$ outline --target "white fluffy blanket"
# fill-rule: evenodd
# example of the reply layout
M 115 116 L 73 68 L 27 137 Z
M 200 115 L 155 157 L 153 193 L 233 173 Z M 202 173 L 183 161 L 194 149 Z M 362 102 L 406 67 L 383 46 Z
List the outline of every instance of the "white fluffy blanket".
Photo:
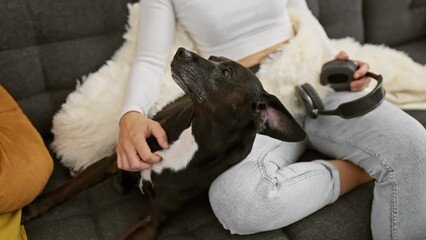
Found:
M 124 36 L 125 42 L 109 61 L 96 72 L 85 77 L 77 83 L 77 89 L 69 95 L 59 112 L 54 117 L 52 130 L 54 137 L 52 148 L 65 166 L 74 171 L 80 171 L 101 158 L 114 153 L 117 142 L 119 114 L 124 98 L 127 81 L 136 49 L 139 14 L 139 4 L 130 4 L 129 9 L 129 15 L 127 32 Z M 266 71 L 259 76 L 266 90 L 279 98 L 290 111 L 294 113 L 300 109 L 294 96 L 294 86 L 307 82 L 313 84 L 322 96 L 328 93 L 329 89 L 320 85 L 318 79 L 320 69 L 325 60 L 321 44 L 312 28 L 312 22 L 317 20 L 313 17 L 302 17 L 296 13 L 292 13 L 292 18 L 297 34 L 283 49 L 285 53 Z M 336 49 L 346 51 L 352 59 L 359 59 L 369 63 L 373 72 L 382 74 L 384 78 L 384 85 L 387 91 L 387 100 L 405 109 L 426 109 L 426 67 L 414 62 L 403 53 L 384 46 L 371 45 L 367 44 L 362 45 L 350 38 L 331 41 Z M 168 64 L 163 78 L 160 98 L 149 112 L 151 116 L 161 109 L 166 104 L 183 94 L 182 90 L 172 81 Z M 196 51 L 195 46 L 182 27 L 178 26 L 171 57 L 179 45 Z

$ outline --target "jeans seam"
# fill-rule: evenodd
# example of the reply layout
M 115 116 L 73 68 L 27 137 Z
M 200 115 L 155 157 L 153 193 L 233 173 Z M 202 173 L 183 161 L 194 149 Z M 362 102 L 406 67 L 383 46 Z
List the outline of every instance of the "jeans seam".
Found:
M 277 148 L 282 144 L 280 143 L 274 147 L 270 149 L 264 151 L 259 155 L 257 163 L 258 163 L 258 167 L 260 170 L 261 176 L 268 181 L 273 185 L 274 189 L 279 189 L 284 185 L 293 185 L 303 180 L 322 174 L 323 170 L 315 170 L 309 171 L 304 173 L 287 179 L 282 181 L 279 181 L 272 177 L 267 173 L 266 168 L 264 162 L 265 158 L 268 154 L 270 152 Z
M 332 137 L 329 135 L 321 135 L 318 131 L 306 130 L 310 134 L 314 135 L 318 138 L 330 141 L 338 145 L 345 145 L 353 147 L 363 152 L 372 157 L 377 159 L 382 167 L 389 175 L 389 180 L 392 185 L 392 190 L 391 209 L 390 209 L 392 217 L 391 222 L 391 239 L 396 240 L 398 239 L 398 217 L 397 212 L 398 214 L 397 195 L 397 186 L 394 175 L 394 170 L 390 165 L 382 156 L 382 155 L 376 152 L 372 149 L 362 144 L 355 142 L 350 141 L 346 139 L 336 137 Z
M 288 186 L 293 185 L 303 180 L 309 179 L 309 178 L 323 174 L 324 171 L 322 170 L 312 170 L 314 171 L 309 171 L 304 173 L 290 178 L 282 181 L 277 181 L 276 183 L 276 187 L 279 188 L 282 186 Z M 328 173 L 327 174 L 328 176 Z
M 263 161 L 267 154 L 272 151 L 279 147 L 282 144 L 277 144 L 276 146 L 271 149 L 266 150 L 261 153 L 258 158 L 257 162 L 258 168 L 262 177 L 271 183 L 274 187 L 275 189 L 276 185 L 275 182 L 272 177 L 271 177 L 267 174 L 265 164 L 264 166 L 264 161 Z

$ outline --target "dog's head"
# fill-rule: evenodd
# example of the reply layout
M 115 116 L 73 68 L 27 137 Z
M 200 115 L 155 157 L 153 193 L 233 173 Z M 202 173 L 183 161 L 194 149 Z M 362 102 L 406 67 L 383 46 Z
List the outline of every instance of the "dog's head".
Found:
M 302 141 L 305 137 L 305 132 L 279 100 L 274 96 L 265 91 L 259 79 L 250 70 L 234 61 L 223 57 L 212 56 L 207 60 L 198 55 L 183 48 L 179 48 L 177 51 L 171 64 L 172 74 L 174 80 L 193 101 L 196 107 L 201 106 L 222 115 L 225 114 L 233 117 L 242 122 L 252 122 L 257 132 L 263 134 L 285 141 Z

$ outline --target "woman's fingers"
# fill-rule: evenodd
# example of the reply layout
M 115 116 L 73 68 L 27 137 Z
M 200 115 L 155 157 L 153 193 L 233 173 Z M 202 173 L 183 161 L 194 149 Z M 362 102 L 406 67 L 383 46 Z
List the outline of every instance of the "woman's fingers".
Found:
M 369 65 L 366 63 L 361 61 L 357 61 L 358 67 L 359 68 L 355 71 L 354 75 L 354 79 L 356 80 L 362 77 L 364 77 L 369 70 Z
M 356 80 L 355 80 L 350 83 L 350 90 L 353 91 L 360 91 L 368 87 L 371 80 L 369 77 L 363 77 L 363 78 Z
M 135 143 L 137 153 L 137 157 L 144 162 L 152 164 L 159 162 L 161 159 L 161 157 L 159 155 L 152 153 L 145 139 L 144 139 L 136 144 Z
M 153 153 L 147 143 L 146 138 L 154 136 L 160 146 L 165 149 L 169 147 L 166 133 L 159 123 L 145 117 L 139 113 L 135 112 L 129 112 L 124 115 L 120 121 L 120 139 L 117 148 L 117 166 L 121 169 L 129 171 L 140 171 L 151 167 L 152 164 L 158 163 L 162 159 L 160 155 Z
M 346 61 L 349 60 L 349 55 L 344 51 L 340 51 L 335 57 L 336 60 Z
M 154 122 L 151 129 L 152 135 L 156 138 L 159 145 L 164 149 L 165 149 L 169 148 L 167 136 L 165 131 L 158 122 Z
M 356 61 L 356 62 L 358 66 L 357 70 L 354 72 L 353 79 L 354 79 L 350 84 L 350 91 L 361 91 L 368 87 L 371 80 L 370 77 L 366 76 L 367 72 L 368 72 L 370 67 L 367 63 L 360 61 Z M 349 56 L 346 52 L 342 51 L 337 54 L 335 58 L 336 60 L 347 61 L 349 60 Z

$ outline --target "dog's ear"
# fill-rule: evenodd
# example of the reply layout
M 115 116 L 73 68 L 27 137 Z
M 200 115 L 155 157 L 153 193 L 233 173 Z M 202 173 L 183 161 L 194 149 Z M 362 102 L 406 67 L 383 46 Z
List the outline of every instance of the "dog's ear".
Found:
M 274 138 L 289 142 L 296 142 L 304 140 L 306 136 L 306 134 L 304 130 L 297 122 L 289 112 L 279 100 L 279 99 L 272 95 L 265 92 L 262 96 L 255 101 L 252 106 L 252 112 L 253 114 L 255 127 L 258 133 L 262 134 L 267 135 Z

